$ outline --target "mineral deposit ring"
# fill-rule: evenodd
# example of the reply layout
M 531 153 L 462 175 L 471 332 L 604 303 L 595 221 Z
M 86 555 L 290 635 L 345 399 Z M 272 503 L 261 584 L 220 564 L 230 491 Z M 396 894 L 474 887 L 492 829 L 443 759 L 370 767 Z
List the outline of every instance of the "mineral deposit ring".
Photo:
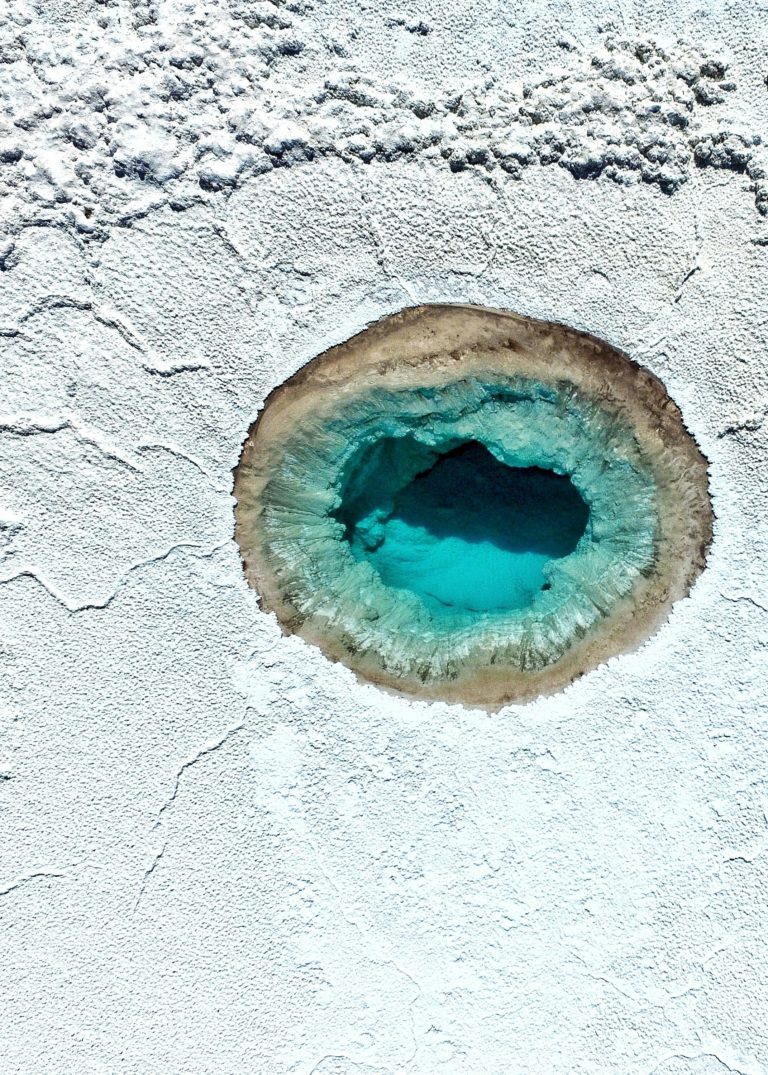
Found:
M 657 378 L 607 343 L 568 328 L 493 310 L 459 306 L 422 306 L 390 316 L 315 359 L 271 393 L 248 436 L 235 476 L 236 534 L 247 579 L 286 632 L 296 633 L 367 680 L 410 695 L 492 708 L 557 690 L 612 656 L 631 650 L 654 633 L 703 569 L 713 527 L 705 459 L 685 427 L 679 410 Z

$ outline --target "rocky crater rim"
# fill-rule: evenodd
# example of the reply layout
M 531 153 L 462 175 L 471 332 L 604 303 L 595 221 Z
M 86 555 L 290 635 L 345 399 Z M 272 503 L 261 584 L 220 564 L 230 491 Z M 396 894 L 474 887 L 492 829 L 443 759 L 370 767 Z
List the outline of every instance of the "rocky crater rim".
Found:
M 411 308 L 386 318 L 313 360 L 271 393 L 248 435 L 235 475 L 236 533 L 246 577 L 286 632 L 298 634 L 364 679 L 407 695 L 494 709 L 558 690 L 612 656 L 635 649 L 654 634 L 703 569 L 713 530 L 706 461 L 661 381 L 610 344 L 561 325 L 479 307 L 438 305 Z M 374 557 L 382 541 L 396 540 L 387 529 L 398 494 L 448 452 L 475 443 L 502 467 L 534 469 L 570 479 L 590 513 L 582 532 L 562 555 L 541 562 L 543 585 L 530 600 L 493 608 L 493 601 L 462 599 L 437 610 L 407 579 L 402 588 L 388 586 Z M 357 552 L 349 505 L 351 475 L 362 459 L 379 452 L 371 486 L 381 486 L 382 503 L 370 503 Z M 393 456 L 380 455 L 385 441 L 400 446 Z M 393 476 L 390 500 L 384 505 L 387 473 Z

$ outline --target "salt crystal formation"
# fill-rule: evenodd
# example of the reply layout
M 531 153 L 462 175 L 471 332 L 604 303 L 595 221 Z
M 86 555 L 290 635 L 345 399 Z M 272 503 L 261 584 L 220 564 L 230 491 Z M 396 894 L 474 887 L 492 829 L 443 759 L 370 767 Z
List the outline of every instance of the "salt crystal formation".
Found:
M 599 44 L 587 50 L 567 34 L 558 40 L 564 62 L 523 81 L 488 72 L 441 89 L 367 70 L 361 63 L 354 29 L 314 19 L 312 4 L 238 0 L 226 5 L 207 0 L 160 13 L 154 0 L 134 0 L 123 18 L 112 5 L 96 4 L 97 24 L 85 35 L 73 14 L 57 26 L 53 41 L 37 4 L 19 0 L 0 15 L 0 226 L 9 236 L 0 240 L 0 262 L 14 258 L 13 238 L 36 219 L 72 231 L 84 241 L 104 242 L 113 227 L 125 228 L 168 205 L 175 212 L 224 198 L 256 176 L 327 159 L 349 165 L 432 161 L 455 172 L 475 171 L 496 187 L 539 167 L 560 167 L 579 181 L 602 177 L 625 187 L 641 181 L 674 195 L 702 167 L 745 175 L 759 214 L 768 214 L 767 162 L 761 134 L 733 117 L 728 107 L 737 85 L 726 58 L 688 45 L 604 27 Z M 419 38 L 440 31 L 427 22 L 393 19 L 391 25 Z
M 558 688 L 606 658 L 637 644 L 654 630 L 701 571 L 712 531 L 706 461 L 685 429 L 679 413 L 659 381 L 603 342 L 561 327 L 492 311 L 461 307 L 420 307 L 386 319 L 347 343 L 326 353 L 273 393 L 247 441 L 236 477 L 237 535 L 248 577 L 287 630 L 300 634 L 368 679 L 408 693 L 493 707 Z M 529 474 L 528 502 L 544 480 L 570 481 L 584 512 L 575 531 L 573 502 L 559 502 L 574 536 L 570 546 L 502 549 L 497 528 L 488 566 L 502 576 L 511 555 L 518 555 L 512 589 L 499 577 L 473 582 L 481 534 L 475 517 L 462 544 L 437 546 L 423 507 L 435 493 L 422 483 L 456 452 L 465 453 L 458 483 L 471 502 L 473 475 L 497 467 L 512 475 Z M 450 531 L 458 507 L 447 487 L 438 494 L 435 511 Z M 513 495 L 498 474 L 500 508 Z M 529 527 L 542 527 L 540 512 Z

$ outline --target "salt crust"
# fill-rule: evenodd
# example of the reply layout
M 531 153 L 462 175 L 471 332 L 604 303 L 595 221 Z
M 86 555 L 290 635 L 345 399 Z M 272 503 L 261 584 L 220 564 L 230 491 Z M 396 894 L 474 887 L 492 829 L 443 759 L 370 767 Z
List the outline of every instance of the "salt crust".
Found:
M 237 187 L 202 188 L 202 166 L 228 165 L 229 70 L 260 68 L 259 43 L 300 35 L 302 52 L 281 51 L 239 99 L 269 94 L 277 117 L 307 101 L 336 68 L 435 100 L 490 78 L 512 94 L 555 74 L 586 81 L 609 36 L 727 65 L 723 103 L 693 105 L 693 124 L 739 145 L 765 126 L 766 18 L 759 5 L 657 0 L 541 0 L 304 5 L 239 0 L 12 0 L 0 6 L 4 127 L 3 184 L 0 292 L 4 404 L 0 424 L 2 630 L 0 740 L 3 1071 L 123 1075 L 436 1075 L 764 1075 L 768 1061 L 765 906 L 768 727 L 765 712 L 768 540 L 765 219 L 755 213 L 746 172 L 694 167 L 669 197 L 656 184 L 577 181 L 560 165 L 526 165 L 522 180 L 472 164 L 455 173 L 437 152 L 348 162 L 337 156 L 237 176 Z M 558 694 L 493 714 L 385 694 L 275 624 L 245 583 L 232 535 L 231 470 L 263 397 L 313 356 L 409 303 L 468 301 L 567 322 L 608 339 L 661 375 L 709 458 L 717 527 L 706 571 L 647 645 L 602 666 Z M 110 100 L 105 130 L 142 123 L 140 112 L 174 135 L 194 163 L 174 181 L 115 175 L 108 145 L 80 151 L 59 130 L 94 81 Z M 164 80 L 179 73 L 190 95 L 162 102 Z M 90 187 L 71 180 L 79 153 L 95 174 Z M 204 50 L 188 72 L 169 59 Z
M 564 63 L 528 81 L 507 81 L 491 72 L 440 91 L 408 81 L 374 77 L 359 68 L 341 34 L 322 41 L 320 59 L 309 5 L 241 0 L 225 9 L 210 0 L 179 12 L 173 23 L 158 19 L 155 3 L 134 3 L 129 27 L 103 6 L 89 34 L 62 26 L 54 39 L 40 30 L 34 2 L 21 0 L 0 16 L 0 197 L 5 196 L 0 220 L 9 234 L 0 256 L 12 258 L 12 237 L 26 223 L 42 217 L 91 238 L 105 238 L 111 225 L 124 226 L 165 204 L 182 211 L 213 196 L 226 196 L 253 176 L 325 158 L 379 164 L 401 159 L 434 161 L 454 171 L 476 170 L 494 185 L 536 166 L 563 168 L 577 179 L 605 178 L 623 185 L 645 181 L 672 195 L 687 182 L 695 168 L 724 169 L 748 176 L 759 212 L 767 213 L 766 161 L 760 135 L 732 119 L 727 107 L 736 87 L 725 58 L 679 43 L 605 29 L 599 48 L 584 49 L 566 35 L 559 40 Z M 429 34 L 428 23 L 403 23 L 411 34 Z

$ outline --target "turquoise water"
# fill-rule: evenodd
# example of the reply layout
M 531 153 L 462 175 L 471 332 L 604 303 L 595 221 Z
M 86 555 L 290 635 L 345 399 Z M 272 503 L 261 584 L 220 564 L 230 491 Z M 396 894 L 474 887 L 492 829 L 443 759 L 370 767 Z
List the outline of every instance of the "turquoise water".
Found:
M 626 597 L 655 562 L 659 522 L 654 473 L 628 424 L 613 408 L 580 395 L 570 383 L 547 384 L 525 379 L 492 380 L 473 376 L 438 388 L 386 389 L 373 385 L 364 392 L 338 398 L 331 410 L 310 414 L 277 445 L 263 496 L 264 549 L 296 623 L 308 623 L 356 658 L 375 661 L 391 675 L 428 680 L 461 676 L 463 669 L 499 664 L 529 671 L 549 667 Z
M 530 605 L 541 590 L 550 588 L 543 569 L 551 561 L 571 554 L 589 522 L 588 508 L 568 477 L 541 468 L 512 468 L 498 461 L 484 446 L 473 440 L 440 455 L 406 441 L 380 446 L 353 482 L 345 516 L 346 533 L 356 558 L 369 560 L 387 586 L 412 591 L 436 614 L 445 609 L 484 612 L 520 609 Z M 421 471 L 411 478 L 408 472 L 420 467 Z

